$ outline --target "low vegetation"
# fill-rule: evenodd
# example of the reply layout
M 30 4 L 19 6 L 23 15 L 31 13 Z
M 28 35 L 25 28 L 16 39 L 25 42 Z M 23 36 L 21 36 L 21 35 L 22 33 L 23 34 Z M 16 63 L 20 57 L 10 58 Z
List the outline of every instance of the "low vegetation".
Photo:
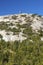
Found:
M 28 39 L 20 43 L 19 41 L 11 42 L 6 42 L 3 40 L 0 41 L 0 65 L 43 65 L 43 42 L 38 38 L 40 37 L 35 36 L 37 37 L 31 37 L 33 41 L 33 42 Z
M 13 34 L 13 35 L 18 35 L 18 37 L 20 32 L 24 34 L 22 36 L 28 37 L 24 40 L 21 43 L 20 40 L 19 41 L 8 41 L 7 42 L 5 40 L 3 40 L 3 37 L 0 32 L 0 65 L 43 65 L 43 41 L 41 40 L 41 37 L 43 37 L 43 30 L 42 30 L 43 28 L 40 28 L 40 30 L 39 30 L 37 32 L 32 29 L 32 27 L 30 26 L 33 21 L 33 20 L 31 20 L 31 17 L 35 18 L 35 17 L 37 14 L 33 14 L 33 15 L 31 15 L 31 17 L 26 17 L 26 15 L 22 15 L 21 13 L 20 17 L 23 17 L 24 18 L 25 17 L 25 20 L 22 21 L 21 19 L 17 20 L 17 18 L 18 16 L 15 15 L 15 16 L 13 15 L 12 18 L 14 21 L 11 22 L 11 21 L 8 22 L 9 24 L 7 24 L 8 23 L 3 21 L 3 22 L 0 22 L 0 30 L 5 30 L 6 31 L 6 35 L 10 35 L 10 33 L 11 33 L 11 35 Z M 23 22 L 26 21 L 26 23 L 21 25 L 20 25 L 21 24 L 21 22 Z M 14 26 L 15 25 L 15 27 L 12 28 L 10 28 L 10 26 Z M 16 22 L 16 24 L 15 24 L 15 20 L 17 20 Z M 6 20 L 8 17 L 5 17 Z M 12 31 L 13 33 L 11 33 Z M 14 25 L 13 22 L 14 22 Z M 40 17 L 40 15 L 39 16 Z M 20 21 L 18 22 L 18 21 Z M 35 22 L 35 21 L 34 21 Z M 39 22 L 39 21 L 38 21 Z M 10 32 L 10 33 L 9 33 Z M 21 37 L 20 38 L 21 38 Z

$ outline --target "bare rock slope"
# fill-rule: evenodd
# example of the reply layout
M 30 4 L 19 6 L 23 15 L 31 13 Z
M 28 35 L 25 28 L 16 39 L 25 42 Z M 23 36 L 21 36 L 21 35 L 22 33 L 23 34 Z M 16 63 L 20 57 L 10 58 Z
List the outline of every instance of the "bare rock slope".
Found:
M 7 42 L 7 41 L 16 41 L 16 40 L 22 42 L 24 40 L 28 39 L 33 42 L 33 38 L 36 36 L 40 38 L 41 41 L 43 41 L 43 16 L 37 15 L 37 14 L 27 14 L 27 13 L 22 13 L 23 14 L 7 15 L 7 16 L 0 16 L 0 40 L 5 40 Z M 30 37 L 31 37 L 31 40 Z M 32 38 L 33 37 L 33 38 Z

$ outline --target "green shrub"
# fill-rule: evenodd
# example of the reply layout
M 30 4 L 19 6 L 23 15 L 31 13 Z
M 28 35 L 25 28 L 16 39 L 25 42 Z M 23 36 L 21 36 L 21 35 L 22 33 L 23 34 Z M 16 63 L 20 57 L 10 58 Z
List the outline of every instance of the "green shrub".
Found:
M 26 15 L 21 15 L 21 17 L 26 17 Z
M 11 18 L 16 20 L 18 16 L 14 15 L 15 16 L 11 16 L 13 17 Z

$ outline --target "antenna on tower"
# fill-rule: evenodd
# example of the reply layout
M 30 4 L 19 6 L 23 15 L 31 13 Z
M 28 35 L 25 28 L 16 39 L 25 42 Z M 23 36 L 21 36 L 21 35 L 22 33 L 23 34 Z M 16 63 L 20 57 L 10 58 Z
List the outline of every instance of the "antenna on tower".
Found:
M 22 12 L 23 11 L 19 11 L 20 15 Z

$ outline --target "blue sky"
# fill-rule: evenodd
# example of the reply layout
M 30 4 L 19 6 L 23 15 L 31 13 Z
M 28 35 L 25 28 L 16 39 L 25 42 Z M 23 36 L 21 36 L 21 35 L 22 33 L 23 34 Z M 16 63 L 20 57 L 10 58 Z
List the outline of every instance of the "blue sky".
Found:
M 19 13 L 19 11 L 22 11 L 24 13 L 36 13 L 42 15 L 43 15 L 43 0 L 0 0 L 0 15 L 15 14 Z

